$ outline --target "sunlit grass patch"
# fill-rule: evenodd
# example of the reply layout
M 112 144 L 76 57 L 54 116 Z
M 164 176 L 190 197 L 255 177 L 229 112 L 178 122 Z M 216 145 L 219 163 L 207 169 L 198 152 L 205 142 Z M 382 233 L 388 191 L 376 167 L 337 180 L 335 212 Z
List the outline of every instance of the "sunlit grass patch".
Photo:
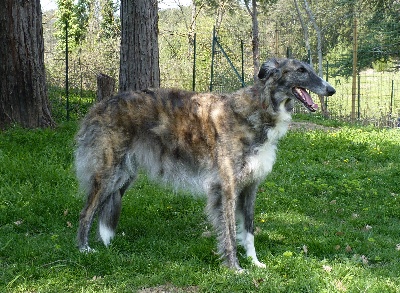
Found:
M 124 196 L 122 214 L 116 237 L 109 248 L 105 248 L 97 239 L 95 230 L 91 235 L 93 246 L 99 252 L 92 254 L 78 253 L 75 240 L 80 210 L 84 203 L 78 189 L 73 169 L 73 138 L 77 127 L 76 123 L 60 124 L 56 130 L 26 130 L 15 128 L 0 134 L 0 292 L 129 292 L 154 288 L 170 288 L 174 291 L 219 292 L 400 292 L 400 203 L 400 167 L 400 131 L 344 126 L 324 129 L 290 131 L 279 145 L 277 161 L 272 173 L 260 187 L 256 204 L 255 224 L 256 228 L 255 242 L 259 259 L 267 265 L 265 270 L 252 267 L 243 250 L 239 248 L 239 260 L 246 270 L 245 274 L 237 274 L 222 267 L 216 251 L 215 235 L 204 214 L 205 200 L 176 192 L 149 182 L 145 176 L 141 176 L 135 186 Z

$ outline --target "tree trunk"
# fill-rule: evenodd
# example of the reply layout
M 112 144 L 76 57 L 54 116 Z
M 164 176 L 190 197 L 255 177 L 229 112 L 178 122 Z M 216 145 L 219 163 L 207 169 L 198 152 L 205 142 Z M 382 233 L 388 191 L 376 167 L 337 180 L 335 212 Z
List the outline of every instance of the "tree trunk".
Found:
M 313 64 L 311 56 L 311 50 L 310 43 L 309 39 L 308 28 L 304 22 L 304 20 L 301 14 L 301 12 L 298 5 L 297 0 L 294 0 L 295 7 L 298 15 L 299 19 L 303 32 L 305 44 L 307 52 L 307 54 L 310 58 L 309 59 L 309 63 L 312 68 L 313 66 Z
M 255 82 L 258 78 L 258 73 L 260 68 L 260 64 L 259 39 L 259 33 L 258 16 L 257 5 L 256 0 L 252 0 L 252 30 L 252 37 L 253 57 L 254 76 L 254 80 Z
M 317 41 L 318 63 L 318 74 L 322 79 L 323 77 L 323 69 L 322 42 L 322 35 L 321 31 L 309 6 L 307 0 L 304 0 L 304 3 L 305 9 L 311 22 L 312 23 L 317 35 Z M 329 117 L 329 115 L 325 102 L 325 97 L 319 95 L 319 99 L 321 104 L 321 111 L 324 117 Z
M 139 90 L 151 87 L 160 87 L 159 57 L 158 42 L 158 5 L 157 0 L 121 0 L 121 43 L 120 64 L 119 91 L 134 90 Z
M 101 73 L 97 75 L 97 101 L 101 101 L 102 100 L 111 98 L 114 94 L 115 86 L 115 79 L 105 74 Z
M 0 129 L 3 129 L 12 124 L 19 124 L 24 127 L 30 128 L 54 126 L 54 122 L 51 116 L 47 94 L 44 63 L 44 46 L 42 24 L 42 18 L 40 0 L 22 1 L 4 0 L 0 12 L 0 118 Z
M 256 0 L 252 0 L 252 9 L 250 9 L 249 4 L 249 0 L 245 1 L 246 8 L 252 19 L 252 42 L 253 64 L 253 78 L 255 82 L 258 78 L 258 74 L 260 66 L 260 62 L 259 41 L 259 28 L 258 19 L 257 2 Z
M 215 24 L 215 28 L 216 32 L 219 32 L 221 25 L 222 25 L 223 17 L 225 13 L 225 3 L 223 2 L 219 4 L 217 8 L 216 15 Z

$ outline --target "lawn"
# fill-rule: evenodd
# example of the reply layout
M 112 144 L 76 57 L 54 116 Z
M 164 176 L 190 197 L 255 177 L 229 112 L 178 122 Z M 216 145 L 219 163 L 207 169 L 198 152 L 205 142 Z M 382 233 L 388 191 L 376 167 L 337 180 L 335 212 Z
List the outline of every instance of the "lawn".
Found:
M 75 240 L 79 215 L 83 202 L 73 171 L 73 138 L 78 125 L 74 122 L 60 124 L 56 130 L 26 130 L 15 128 L 0 133 L 0 292 L 187 292 L 400 292 L 400 163 L 400 130 L 338 125 L 291 130 L 279 145 L 278 157 L 272 173 L 260 187 L 256 204 L 256 246 L 260 260 L 266 264 L 266 269 L 253 268 L 240 249 L 240 261 L 247 273 L 237 274 L 222 267 L 216 253 L 216 240 L 203 212 L 205 200 L 150 184 L 143 175 L 124 198 L 122 214 L 116 237 L 108 249 L 96 241 L 96 233 L 92 232 L 92 245 L 98 253 L 84 254 L 78 252 Z

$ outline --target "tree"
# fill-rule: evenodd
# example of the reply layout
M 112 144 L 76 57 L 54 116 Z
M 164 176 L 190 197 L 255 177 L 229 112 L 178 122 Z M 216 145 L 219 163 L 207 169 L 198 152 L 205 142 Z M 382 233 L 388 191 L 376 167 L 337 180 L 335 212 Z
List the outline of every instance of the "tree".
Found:
M 119 91 L 125 91 L 129 89 L 136 90 L 144 89 L 150 87 L 160 87 L 159 55 L 158 46 L 158 5 L 157 0 L 138 0 L 134 1 L 128 0 L 121 0 L 121 39 L 120 62 Z
M 248 11 L 252 19 L 252 41 L 253 63 L 253 78 L 255 82 L 258 78 L 258 73 L 260 66 L 260 62 L 259 41 L 259 30 L 258 19 L 257 2 L 256 0 L 252 0 L 252 9 L 250 9 L 249 4 L 249 0 L 245 0 L 245 4 Z
M 309 36 L 308 31 L 308 27 L 305 23 L 301 13 L 300 9 L 298 5 L 297 0 L 294 0 L 294 3 L 299 20 L 303 32 L 304 38 L 304 40 L 307 52 L 310 57 L 309 59 L 309 63 L 312 68 L 313 66 L 313 64 L 311 56 L 311 49 Z
M 2 78 L 0 80 L 0 128 L 4 128 L 15 123 L 17 123 L 24 127 L 31 128 L 53 126 L 54 122 L 51 116 L 47 94 L 44 63 L 44 46 L 42 24 L 42 18 L 40 0 L 22 1 L 4 0 L 0 12 L 0 75 Z
M 257 77 L 260 66 L 260 54 L 259 33 L 258 12 L 258 1 L 263 6 L 266 11 L 268 6 L 276 2 L 276 0 L 265 0 L 261 1 L 251 0 L 251 9 L 250 6 L 250 0 L 244 0 L 244 5 L 245 3 L 246 8 L 252 19 L 252 42 L 253 64 L 253 77 L 255 82 L 259 78 Z
M 118 8 L 116 4 L 114 4 L 113 0 L 102 0 L 100 1 L 101 11 L 101 18 L 102 20 L 100 24 L 102 33 L 102 36 L 106 38 L 115 38 L 119 29 L 118 24 L 115 18 L 115 12 L 116 12 Z
M 75 5 L 73 0 L 57 0 L 57 4 L 58 8 L 57 13 L 58 18 L 56 24 L 57 29 L 56 36 L 59 39 L 58 46 L 61 51 L 65 50 L 66 30 L 66 25 L 68 25 L 68 36 L 69 48 L 74 49 L 78 47 L 86 37 L 88 27 L 90 10 L 92 9 L 90 0 L 79 0 Z
M 317 35 L 317 42 L 318 64 L 318 74 L 322 79 L 323 77 L 323 64 L 322 41 L 322 35 L 320 27 L 319 27 L 308 3 L 307 0 L 304 0 L 304 7 Z M 321 107 L 322 114 L 326 117 L 330 116 L 329 115 L 325 104 L 325 99 L 323 96 L 319 96 Z

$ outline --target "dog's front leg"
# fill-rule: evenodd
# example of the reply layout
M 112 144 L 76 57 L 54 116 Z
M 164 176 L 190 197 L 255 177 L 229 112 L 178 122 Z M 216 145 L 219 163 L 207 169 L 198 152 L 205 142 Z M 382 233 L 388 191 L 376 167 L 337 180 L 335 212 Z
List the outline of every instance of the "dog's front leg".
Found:
M 245 248 L 247 257 L 251 258 L 254 265 L 260 268 L 265 268 L 266 266 L 258 260 L 254 244 L 254 208 L 256 196 L 256 192 L 258 187 L 258 181 L 251 184 L 243 188 L 243 189 L 240 193 L 236 209 L 237 213 L 238 227 L 238 239 L 241 245 Z

